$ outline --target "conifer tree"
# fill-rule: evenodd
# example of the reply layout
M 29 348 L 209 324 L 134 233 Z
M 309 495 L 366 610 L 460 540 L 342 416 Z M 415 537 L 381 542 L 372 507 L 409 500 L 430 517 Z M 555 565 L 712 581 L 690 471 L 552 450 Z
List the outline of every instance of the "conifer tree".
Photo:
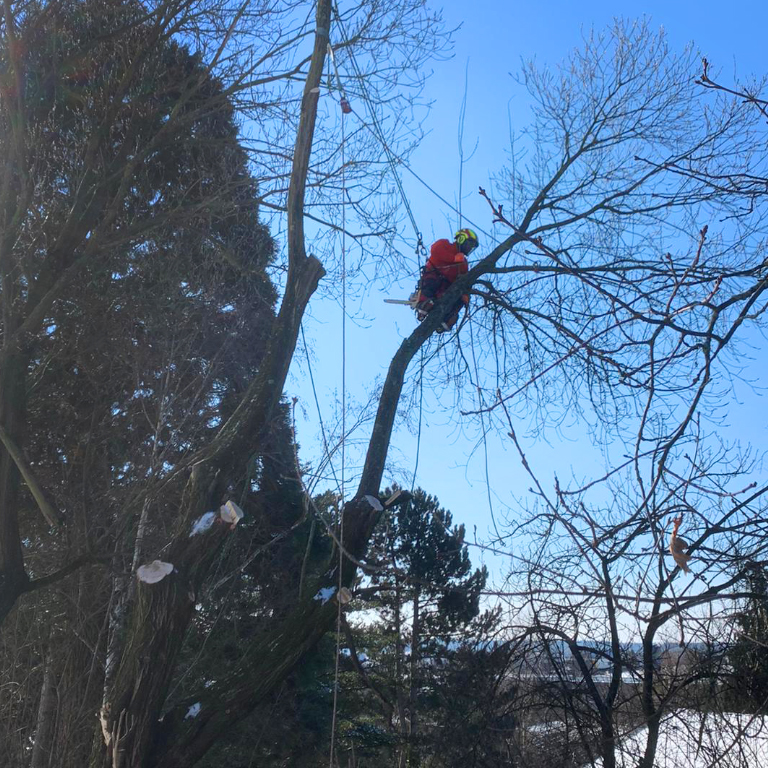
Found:
M 412 500 L 395 508 L 382 522 L 374 537 L 368 560 L 371 567 L 370 584 L 361 591 L 371 597 L 370 605 L 375 607 L 379 617 L 374 632 L 380 634 L 370 652 L 372 667 L 369 678 L 391 703 L 387 716 L 390 728 L 398 731 L 400 758 L 412 765 L 419 763 L 419 745 L 424 738 L 419 717 L 433 699 L 433 677 L 468 631 L 471 623 L 480 612 L 480 598 L 487 576 L 486 568 L 472 569 L 463 525 L 454 525 L 451 512 L 441 507 L 438 499 L 419 488 L 413 492 Z M 388 496 L 398 489 L 394 487 L 384 493 Z
M 736 706 L 761 715 L 768 713 L 768 572 L 758 565 L 754 565 L 747 573 L 744 582 L 745 592 L 751 593 L 741 610 L 735 617 L 736 633 L 735 643 L 728 653 L 728 658 L 733 670 L 733 692 Z

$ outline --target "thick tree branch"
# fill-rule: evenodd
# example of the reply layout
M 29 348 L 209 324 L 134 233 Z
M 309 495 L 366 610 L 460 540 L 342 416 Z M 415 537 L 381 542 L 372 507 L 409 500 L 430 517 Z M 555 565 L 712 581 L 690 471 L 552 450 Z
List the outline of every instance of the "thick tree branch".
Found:
M 40 511 L 50 526 L 55 527 L 61 522 L 60 517 L 47 500 L 44 492 L 31 469 L 24 460 L 21 451 L 4 428 L 0 424 L 0 440 L 13 460 L 37 504 Z

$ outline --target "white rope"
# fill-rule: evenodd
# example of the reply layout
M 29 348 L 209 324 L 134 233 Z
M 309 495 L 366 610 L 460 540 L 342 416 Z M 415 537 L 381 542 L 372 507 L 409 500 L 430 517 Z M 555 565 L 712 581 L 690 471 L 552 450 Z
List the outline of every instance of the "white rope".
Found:
M 345 126 L 345 114 L 342 109 L 341 118 L 341 148 L 342 178 L 342 208 L 341 249 L 342 261 L 341 265 L 342 305 L 342 392 L 341 405 L 342 409 L 341 420 L 341 497 L 339 507 L 339 537 L 338 584 L 337 589 L 336 650 L 335 663 L 329 768 L 333 768 L 334 763 L 335 743 L 338 703 L 339 673 L 341 650 L 341 614 L 342 610 L 341 591 L 343 587 L 344 530 L 345 482 L 346 409 L 346 205 L 347 201 L 346 197 Z M 331 59 L 335 70 L 335 61 L 329 44 Z

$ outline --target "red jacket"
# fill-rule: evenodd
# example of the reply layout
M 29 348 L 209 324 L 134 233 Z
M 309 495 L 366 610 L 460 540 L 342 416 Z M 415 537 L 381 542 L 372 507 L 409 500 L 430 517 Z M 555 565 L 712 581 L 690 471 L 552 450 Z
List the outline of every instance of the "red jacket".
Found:
M 466 257 L 459 249 L 455 243 L 445 239 L 441 239 L 433 243 L 430 250 L 430 256 L 427 262 L 427 269 L 435 270 L 451 284 L 460 276 L 468 272 L 468 263 Z

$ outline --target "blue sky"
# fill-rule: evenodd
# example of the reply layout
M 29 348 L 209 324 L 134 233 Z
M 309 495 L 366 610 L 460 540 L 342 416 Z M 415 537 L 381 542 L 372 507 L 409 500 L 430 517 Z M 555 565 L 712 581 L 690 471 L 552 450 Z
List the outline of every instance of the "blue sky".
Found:
M 627 19 L 648 16 L 654 27 L 664 27 L 672 50 L 681 50 L 690 42 L 708 58 L 725 83 L 768 73 L 768 59 L 764 56 L 768 11 L 762 3 L 737 0 L 726 5 L 703 2 L 606 3 L 593 1 L 528 3 L 476 0 L 470 3 L 451 0 L 442 4 L 448 27 L 461 25 L 453 58 L 435 64 L 424 96 L 434 103 L 424 125 L 429 135 L 412 156 L 411 167 L 444 197 L 457 206 L 459 197 L 459 118 L 466 77 L 467 104 L 463 143 L 465 152 L 474 156 L 464 165 L 461 208 L 466 216 L 488 232 L 493 228 L 487 205 L 476 193 L 478 186 L 493 190 L 491 175 L 504 164 L 511 128 L 518 131 L 527 123 L 525 92 L 513 79 L 522 59 L 535 58 L 540 64 L 555 65 L 580 43 L 585 32 L 605 28 L 617 14 Z M 471 537 L 476 525 L 478 538 L 484 538 L 492 528 L 486 473 L 486 450 L 475 425 L 452 410 L 449 392 L 440 403 L 425 389 L 417 482 L 453 512 L 455 521 L 465 523 Z M 369 320 L 347 323 L 347 389 L 351 398 L 364 399 L 378 378 L 384 377 L 390 358 L 415 323 L 407 308 L 383 304 L 386 295 L 404 299 L 413 288 L 413 277 L 404 275 L 398 286 L 387 291 L 373 289 L 359 309 Z M 341 313 L 336 302 L 314 302 L 306 328 L 315 357 L 313 368 L 324 419 L 333 419 L 333 398 L 341 392 Z M 545 480 L 557 469 L 559 476 L 597 474 L 601 468 L 599 452 L 587 445 L 582 425 L 576 424 L 543 440 L 526 440 L 526 450 Z M 507 504 L 524 495 L 530 481 L 522 474 L 516 456 L 502 437 L 487 437 L 487 469 L 494 512 L 500 520 Z M 457 216 L 406 173 L 401 178 L 427 245 L 436 237 L 450 236 L 458 224 Z M 304 373 L 296 368 L 286 390 L 302 400 L 297 425 L 303 460 L 315 460 L 320 450 L 312 392 Z M 734 435 L 765 444 L 766 432 L 761 403 L 744 387 L 748 406 L 730 409 Z M 412 472 L 416 464 L 416 436 L 402 428 L 394 436 L 390 458 L 404 470 Z M 757 361 L 748 372 L 756 382 L 766 384 L 765 365 Z M 400 248 L 406 252 L 414 237 L 406 219 Z M 489 562 L 496 577 L 504 571 L 503 559 L 491 558 Z M 355 467 L 346 470 L 347 479 L 355 476 Z M 363 442 L 368 433 L 363 428 L 357 437 Z

